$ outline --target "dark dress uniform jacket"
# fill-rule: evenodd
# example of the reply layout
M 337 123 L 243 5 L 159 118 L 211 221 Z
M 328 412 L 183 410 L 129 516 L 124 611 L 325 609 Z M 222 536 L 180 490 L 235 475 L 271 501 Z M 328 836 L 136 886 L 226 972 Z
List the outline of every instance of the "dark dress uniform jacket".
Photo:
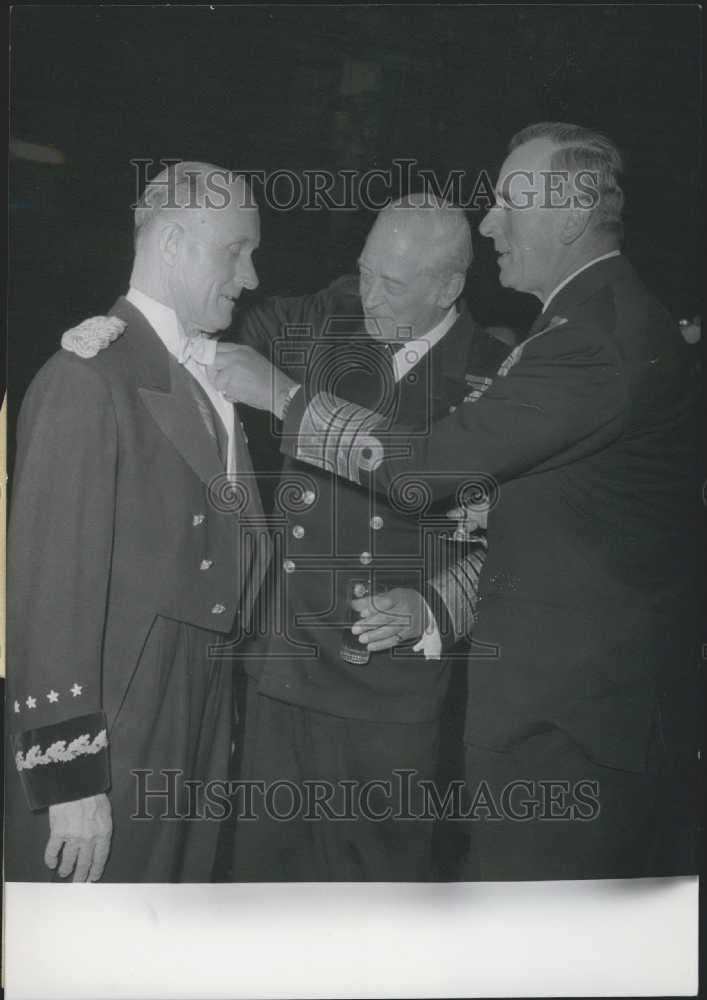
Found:
M 88 361 L 63 350 L 53 356 L 34 379 L 21 408 L 9 538 L 8 577 L 8 717 L 13 739 L 12 750 L 26 793 L 17 800 L 18 775 L 8 774 L 8 807 L 28 838 L 36 826 L 40 841 L 48 834 L 46 814 L 29 812 L 24 796 L 33 810 L 109 790 L 113 802 L 129 789 L 129 767 L 146 765 L 133 757 L 135 746 L 149 745 L 150 759 L 168 766 L 187 766 L 175 749 L 187 727 L 194 732 L 193 751 L 196 755 L 201 725 L 218 727 L 221 741 L 230 711 L 230 686 L 223 688 L 224 707 L 212 706 L 218 716 L 194 719 L 188 688 L 210 683 L 208 645 L 232 630 L 239 609 L 247 615 L 269 551 L 265 545 L 256 559 L 241 557 L 241 532 L 249 517 L 259 518 L 257 496 L 239 518 L 210 502 L 209 485 L 225 472 L 183 372 L 141 313 L 122 297 L 111 312 L 128 324 L 117 341 Z M 237 467 L 247 474 L 251 467 L 242 439 L 237 440 Z M 139 667 L 149 636 L 154 649 L 149 668 Z M 220 754 L 225 778 L 229 740 L 227 733 Z M 185 623 L 189 634 L 177 634 L 163 623 Z M 114 849 L 121 843 L 121 817 L 115 817 Z M 202 750 L 207 757 L 217 736 L 211 731 Z M 140 873 L 142 858 L 134 857 L 134 872 Z M 175 677 L 175 660 L 185 676 Z M 42 845 L 35 860 L 41 869 Z M 203 668 L 204 678 L 190 676 Z
M 397 493 L 394 506 L 369 491 L 287 457 L 274 507 L 282 544 L 273 565 L 282 597 L 271 602 L 262 658 L 246 660 L 246 669 L 258 679 L 261 694 L 333 715 L 379 722 L 415 723 L 437 719 L 449 678 L 449 660 L 426 661 L 423 654 L 406 649 L 373 653 L 367 665 L 350 664 L 338 655 L 348 616 L 349 581 L 372 575 L 374 585 L 411 587 L 423 592 L 440 626 L 446 652 L 471 630 L 477 595 L 471 573 L 454 584 L 454 599 L 462 611 L 452 622 L 444 599 L 430 582 L 447 558 L 455 558 L 455 546 L 440 540 L 440 529 L 451 527 L 443 513 L 452 505 L 446 501 L 436 509 L 413 484 Z M 385 411 L 389 422 L 399 419 L 415 426 L 419 433 L 461 401 L 470 388 L 464 373 L 493 374 L 508 349 L 475 324 L 464 306 L 452 328 L 396 386 L 382 348 L 365 333 L 356 279 L 347 276 L 320 293 L 303 298 L 273 299 L 248 313 L 238 338 L 259 350 L 313 392 L 323 384 L 334 385 L 345 398 Z M 483 541 L 477 541 L 471 561 L 478 567 L 483 556 Z M 271 609 L 280 608 L 280 618 L 274 622 Z
M 436 498 L 451 494 L 460 478 L 479 469 L 499 482 L 498 501 L 488 516 L 488 558 L 482 573 L 476 639 L 494 648 L 486 658 L 470 661 L 466 742 L 501 749 L 555 726 L 565 730 L 597 762 L 637 772 L 645 767 L 652 733 L 667 742 L 676 735 L 680 715 L 668 718 L 694 661 L 690 654 L 691 559 L 697 498 L 693 423 L 684 344 L 674 323 L 637 277 L 628 260 L 620 256 L 592 265 L 561 290 L 524 342 L 512 352 L 489 387 L 435 425 L 428 436 L 412 441 L 406 458 L 392 458 L 397 442 L 381 433 L 372 441 L 373 415 L 353 411 L 334 396 L 294 397 L 286 417 L 283 449 L 297 458 L 348 474 L 352 480 L 382 492 L 402 471 L 426 476 Z

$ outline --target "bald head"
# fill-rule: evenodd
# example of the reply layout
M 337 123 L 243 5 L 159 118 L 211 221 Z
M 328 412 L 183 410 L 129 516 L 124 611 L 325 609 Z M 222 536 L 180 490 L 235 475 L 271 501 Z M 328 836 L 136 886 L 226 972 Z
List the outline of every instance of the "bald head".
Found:
M 176 222 L 197 232 L 207 226 L 217 225 L 220 217 L 227 213 L 228 209 L 253 209 L 257 207 L 247 182 L 242 176 L 215 165 L 196 161 L 182 161 L 167 167 L 148 183 L 135 209 L 134 216 L 134 229 L 136 248 L 158 225 Z
M 472 249 L 471 230 L 463 210 L 446 202 L 429 192 L 416 192 L 394 201 L 380 212 L 375 225 L 382 227 L 394 235 L 402 253 L 416 245 L 423 250 L 427 258 L 427 266 L 441 273 L 466 273 L 472 262 Z
M 214 333 L 230 325 L 233 307 L 243 288 L 256 288 L 258 281 L 251 257 L 260 242 L 259 213 L 248 184 L 242 176 L 211 164 L 184 161 L 169 166 L 148 184 L 135 211 L 135 261 L 130 284 L 175 310 L 185 332 Z

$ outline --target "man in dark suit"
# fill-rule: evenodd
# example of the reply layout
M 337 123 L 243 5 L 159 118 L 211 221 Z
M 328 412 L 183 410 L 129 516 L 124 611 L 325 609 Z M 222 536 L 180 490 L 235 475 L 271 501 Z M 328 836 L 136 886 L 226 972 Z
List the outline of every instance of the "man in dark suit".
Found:
M 368 409 L 351 407 L 329 392 L 312 396 L 289 387 L 282 448 L 290 454 L 385 495 L 400 475 L 423 476 L 436 499 L 451 495 L 462 477 L 478 472 L 501 485 L 488 518 L 489 555 L 481 577 L 476 640 L 497 647 L 494 658 L 470 660 L 466 728 L 467 783 L 477 851 L 467 859 L 465 878 L 542 879 L 679 874 L 695 870 L 683 792 L 697 752 L 690 706 L 695 704 L 696 666 L 693 559 L 698 497 L 689 371 L 679 330 L 621 254 L 620 153 L 606 136 L 577 126 L 543 122 L 516 135 L 500 173 L 496 203 L 482 223 L 481 233 L 495 239 L 502 285 L 538 296 L 544 307 L 528 338 L 511 352 L 491 384 L 433 427 L 427 437 L 411 439 L 403 426 L 389 434 Z M 252 357 L 243 401 L 269 407 L 268 393 L 256 391 L 255 370 L 265 382 L 260 360 Z M 369 619 L 374 639 L 380 615 Z
M 420 779 L 435 779 L 440 736 L 439 722 L 452 671 L 450 652 L 471 630 L 476 599 L 472 564 L 477 575 L 486 549 L 481 534 L 466 547 L 469 572 L 453 589 L 460 616 L 453 620 L 436 585 L 463 551 L 443 508 L 428 504 L 412 487 L 386 503 L 358 487 L 287 457 L 276 499 L 281 543 L 258 656 L 245 656 L 249 685 L 242 777 L 250 781 L 290 781 L 307 795 L 307 782 L 317 782 L 326 805 L 306 819 L 306 800 L 298 816 L 282 822 L 262 808 L 259 820 L 241 820 L 236 827 L 234 877 L 239 880 L 424 880 L 430 877 L 431 819 L 374 819 L 372 814 L 403 808 L 409 779 L 396 778 L 395 771 L 412 771 L 409 809 L 421 808 Z M 370 407 L 388 421 L 403 420 L 421 432 L 460 403 L 473 385 L 494 373 L 508 349 L 475 324 L 460 297 L 471 255 L 470 229 L 462 211 L 424 197 L 408 199 L 380 213 L 360 256 L 360 278 L 346 277 L 314 296 L 272 300 L 247 312 L 238 341 L 251 346 L 313 392 L 332 385 L 347 400 Z M 396 621 L 366 648 L 347 632 L 357 585 L 370 595 L 356 600 L 357 610 L 371 611 L 371 599 L 390 610 Z M 349 781 L 358 795 L 367 783 L 386 782 L 391 790 L 371 788 L 370 802 L 345 813 L 343 787 Z M 229 396 L 230 361 L 244 349 L 222 346 L 216 382 Z M 467 655 L 462 651 L 456 662 L 461 669 Z M 440 641 L 431 634 L 436 623 Z
M 169 168 L 149 184 L 135 212 L 135 259 L 128 293 L 114 305 L 103 351 L 92 340 L 92 320 L 75 329 L 34 379 L 21 409 L 9 535 L 8 714 L 12 740 L 7 788 L 6 871 L 8 879 L 40 881 L 55 874 L 79 881 L 199 881 L 210 880 L 219 827 L 210 813 L 206 781 L 226 779 L 231 737 L 231 665 L 221 658 L 224 637 L 244 625 L 270 553 L 247 450 L 235 411 L 209 384 L 204 369 L 216 350 L 210 336 L 230 325 L 234 299 L 258 283 L 251 256 L 259 241 L 259 217 L 244 179 L 206 164 L 184 163 Z M 219 485 L 227 474 L 239 476 L 250 487 L 237 515 L 219 503 Z

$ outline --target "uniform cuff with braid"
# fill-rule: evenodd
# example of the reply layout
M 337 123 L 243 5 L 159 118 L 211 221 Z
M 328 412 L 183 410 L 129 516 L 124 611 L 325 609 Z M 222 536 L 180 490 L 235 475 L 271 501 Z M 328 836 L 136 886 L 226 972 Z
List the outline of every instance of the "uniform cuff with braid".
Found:
M 276 413 L 280 420 L 284 422 L 286 418 L 288 409 L 293 399 L 297 394 L 301 388 L 301 384 L 297 384 L 284 393 L 282 394 L 282 398 L 279 413 Z
M 14 757 L 29 806 L 33 810 L 106 792 L 110 784 L 106 719 L 104 713 L 96 712 L 39 728 L 24 731 L 13 738 Z

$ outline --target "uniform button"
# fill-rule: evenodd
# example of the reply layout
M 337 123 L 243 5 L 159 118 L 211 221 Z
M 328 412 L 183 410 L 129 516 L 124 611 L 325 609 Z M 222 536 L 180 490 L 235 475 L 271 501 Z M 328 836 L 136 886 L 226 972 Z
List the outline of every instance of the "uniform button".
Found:
M 316 498 L 316 493 L 312 490 L 305 490 L 302 494 L 302 501 L 305 505 L 309 506 L 313 504 Z
M 301 525 L 295 525 L 292 529 L 292 535 L 297 539 L 301 539 L 305 534 L 305 528 Z
M 360 554 L 359 559 L 360 563 L 364 565 L 368 565 L 372 562 L 373 558 L 372 553 L 364 551 Z
M 213 560 L 207 559 L 203 559 L 200 564 L 200 570 L 204 571 L 210 569 L 213 564 Z
M 222 604 L 216 604 L 212 607 L 211 612 L 213 614 L 221 614 L 226 611 L 226 607 Z
M 291 573 L 295 571 L 296 565 L 294 561 L 290 559 L 288 559 L 283 562 L 283 568 L 286 573 Z
M 203 523 L 205 519 L 205 515 L 201 514 L 194 514 L 192 522 L 194 526 L 198 526 Z
M 375 516 L 370 520 L 370 525 L 373 530 L 379 530 L 383 527 L 384 523 L 382 516 Z

